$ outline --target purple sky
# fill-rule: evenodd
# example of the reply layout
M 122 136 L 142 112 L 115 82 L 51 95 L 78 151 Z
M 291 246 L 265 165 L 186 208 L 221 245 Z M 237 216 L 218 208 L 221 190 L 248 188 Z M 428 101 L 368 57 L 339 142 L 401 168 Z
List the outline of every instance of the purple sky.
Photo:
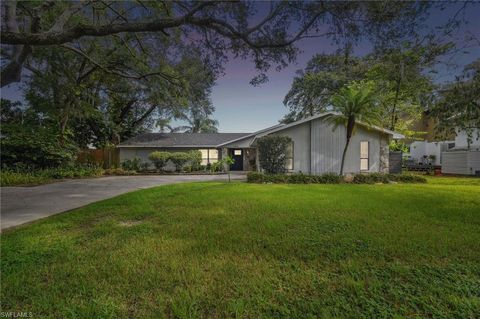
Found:
M 294 77 L 296 70 L 304 68 L 313 55 L 319 53 L 333 53 L 337 48 L 327 39 L 304 39 L 296 43 L 303 52 L 297 57 L 297 62 L 278 72 L 274 70 L 269 72 L 269 82 L 258 87 L 251 86 L 249 82 L 255 74 L 253 63 L 239 59 L 230 61 L 226 66 L 225 75 L 218 80 L 212 96 L 213 103 L 216 108 L 215 116 L 220 122 L 219 131 L 224 132 L 252 132 L 276 124 L 287 113 L 287 109 L 283 104 L 283 99 L 289 90 Z M 454 69 L 442 69 L 437 78 L 440 81 L 450 80 L 462 70 L 463 66 L 480 57 L 480 46 L 468 48 L 468 53 L 460 53 L 454 56 L 454 62 L 460 66 Z M 468 32 L 477 34 L 480 39 L 480 2 L 468 7 L 465 18 L 469 23 L 458 31 L 457 37 L 462 38 Z M 459 9 L 462 4 L 453 4 L 443 11 L 435 10 L 427 22 L 430 27 L 441 25 Z M 355 48 L 355 54 L 363 55 L 369 52 L 371 46 L 367 43 L 360 43 L 360 47 Z
M 252 132 L 275 124 L 288 112 L 283 103 L 283 99 L 290 87 L 296 70 L 303 68 L 311 57 L 317 53 L 333 53 L 336 49 L 328 39 L 317 39 L 313 38 L 300 41 L 296 44 L 303 52 L 298 55 L 297 62 L 278 72 L 273 70 L 268 73 L 269 82 L 257 87 L 250 86 L 249 82 L 256 74 L 253 63 L 240 59 L 232 59 L 225 65 L 225 75 L 219 78 L 213 90 L 212 100 L 216 110 L 214 116 L 220 123 L 219 128 L 220 132 Z M 438 81 L 443 81 L 453 79 L 454 75 L 459 73 L 464 66 L 480 57 L 480 46 L 467 48 L 467 52 L 457 54 L 453 60 L 460 67 L 453 69 L 443 69 L 438 76 Z M 466 13 L 468 24 L 459 30 L 457 37 L 461 38 L 468 32 L 475 34 L 480 38 L 480 2 L 470 6 Z M 453 2 L 446 10 L 442 11 L 437 10 L 433 12 L 426 24 L 433 27 L 441 24 L 454 14 L 462 4 Z M 3 98 L 16 100 L 20 99 L 19 85 L 13 85 L 3 89 L 1 94 Z M 355 53 L 361 55 L 366 53 L 370 50 L 369 44 L 365 42 L 355 49 Z

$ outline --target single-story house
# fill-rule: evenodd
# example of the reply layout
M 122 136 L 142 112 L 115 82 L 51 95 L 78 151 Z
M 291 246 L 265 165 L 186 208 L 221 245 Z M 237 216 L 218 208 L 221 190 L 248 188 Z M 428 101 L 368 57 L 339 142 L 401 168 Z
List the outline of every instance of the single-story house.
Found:
M 148 161 L 148 155 L 154 151 L 185 151 L 196 149 L 202 153 L 202 164 L 212 163 L 230 154 L 236 162 L 231 166 L 231 170 L 242 171 L 261 170 L 256 144 L 258 138 L 268 135 L 278 135 L 289 136 L 292 141 L 287 162 L 287 169 L 291 172 L 302 172 L 308 174 L 320 174 L 328 172 L 339 173 L 341 160 L 346 138 L 346 128 L 342 125 L 335 126 L 331 118 L 339 115 L 333 112 L 327 112 L 288 124 L 280 124 L 252 133 L 148 133 L 139 135 L 124 142 L 119 145 L 120 161 L 137 157 L 144 161 Z M 389 141 L 393 138 L 402 138 L 399 134 L 382 128 L 361 123 L 357 123 L 356 130 L 351 140 L 346 156 L 344 173 L 373 172 L 389 172 Z

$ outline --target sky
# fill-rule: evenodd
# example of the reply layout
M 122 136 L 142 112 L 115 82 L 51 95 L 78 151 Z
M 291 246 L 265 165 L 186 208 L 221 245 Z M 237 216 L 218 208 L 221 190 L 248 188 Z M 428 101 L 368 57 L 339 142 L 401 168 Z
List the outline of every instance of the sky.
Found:
M 253 132 L 276 124 L 289 111 L 283 104 L 283 99 L 290 89 L 296 70 L 304 68 L 313 55 L 320 53 L 334 53 L 337 47 L 331 44 L 328 39 L 304 39 L 296 43 L 303 52 L 297 56 L 297 62 L 278 72 L 274 71 L 268 72 L 269 82 L 256 88 L 248 83 L 256 74 L 253 63 L 239 59 L 228 61 L 225 70 L 225 76 L 219 78 L 213 92 L 212 98 L 213 104 L 216 108 L 215 117 L 219 122 L 219 132 Z M 461 71 L 463 67 L 480 57 L 480 45 L 469 49 L 467 53 L 459 53 L 454 58 L 459 67 L 455 69 L 443 69 L 438 76 L 439 81 L 451 80 Z M 459 38 L 468 31 L 480 35 L 480 2 L 468 9 L 465 18 L 469 23 L 458 30 Z M 430 27 L 440 25 L 456 12 L 462 4 L 457 3 L 443 11 L 435 10 L 427 22 Z M 361 55 L 368 53 L 370 49 L 369 45 L 364 43 L 355 49 L 355 53 Z
M 249 82 L 257 73 L 252 62 L 241 59 L 230 59 L 225 66 L 224 75 L 219 78 L 212 92 L 212 102 L 216 109 L 213 117 L 219 121 L 219 132 L 253 132 L 276 124 L 289 111 L 283 104 L 283 99 L 289 90 L 296 71 L 305 67 L 312 56 L 319 53 L 333 53 L 338 48 L 331 44 L 330 40 L 322 38 L 301 39 L 296 45 L 303 51 L 297 56 L 297 61 L 280 71 L 272 70 L 266 74 L 270 77 L 268 82 L 256 87 L 252 86 Z M 452 69 L 442 69 L 438 76 L 439 81 L 452 80 L 461 70 L 464 66 L 480 57 L 480 46 L 476 46 L 455 55 L 454 60 L 459 67 Z M 465 14 L 468 24 L 461 27 L 456 35 L 460 38 L 468 32 L 477 34 L 480 39 L 480 2 L 469 7 Z M 463 3 L 453 3 L 443 11 L 437 10 L 433 11 L 430 17 L 425 23 L 432 27 L 440 25 L 456 13 Z M 3 89 L 1 94 L 3 98 L 15 100 L 21 99 L 21 94 L 19 90 L 19 85 L 11 85 Z M 362 55 L 369 52 L 370 48 L 369 43 L 363 42 L 355 50 L 355 54 Z M 177 122 L 173 125 L 181 124 Z

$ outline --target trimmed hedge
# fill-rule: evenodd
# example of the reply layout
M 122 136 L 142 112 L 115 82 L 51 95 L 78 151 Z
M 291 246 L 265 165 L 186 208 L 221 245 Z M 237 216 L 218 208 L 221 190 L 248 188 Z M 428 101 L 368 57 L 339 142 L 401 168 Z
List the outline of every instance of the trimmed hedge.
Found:
M 425 183 L 428 181 L 423 177 L 418 175 L 408 174 L 390 174 L 372 173 L 370 174 L 356 174 L 354 177 L 352 182 L 358 184 L 364 184 L 387 183 L 396 182 L 401 183 Z
M 267 174 L 256 172 L 251 172 L 247 174 L 247 183 L 274 183 L 278 184 L 282 183 L 297 184 L 338 184 L 346 181 L 340 175 L 333 173 L 327 173 L 320 175 L 309 175 L 300 173 L 294 174 Z M 410 174 L 391 174 L 374 173 L 370 174 L 355 174 L 351 183 L 359 184 L 392 183 L 390 182 L 407 183 L 426 183 L 427 181 L 424 177 Z
M 308 175 L 300 173 L 296 174 L 267 174 L 256 172 L 251 172 L 247 174 L 247 182 L 252 183 L 280 183 L 303 184 L 309 184 L 313 183 L 324 184 L 337 184 L 343 181 L 341 177 L 337 174 L 332 173 L 328 173 L 321 175 Z

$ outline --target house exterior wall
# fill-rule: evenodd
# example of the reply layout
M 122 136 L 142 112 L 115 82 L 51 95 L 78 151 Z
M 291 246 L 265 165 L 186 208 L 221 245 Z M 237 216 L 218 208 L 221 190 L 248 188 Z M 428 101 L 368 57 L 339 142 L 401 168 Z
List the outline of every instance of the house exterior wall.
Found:
M 456 130 L 455 143 L 455 147 L 458 148 L 466 148 L 470 146 L 470 148 L 479 148 L 480 146 L 480 139 L 478 138 L 479 132 L 480 134 L 479 129 L 474 129 L 472 133 L 472 140 L 470 144 L 468 142 L 468 136 L 466 131 L 462 130 Z
M 442 152 L 443 152 L 449 149 L 449 147 L 453 147 L 454 141 L 431 142 L 423 141 L 416 141 L 410 144 L 410 153 L 409 158 L 414 160 L 415 164 L 422 163 L 425 161 L 424 156 L 431 156 L 431 155 L 435 156 L 435 161 L 431 164 L 438 165 L 442 165 Z
M 151 147 L 153 148 L 147 147 L 133 147 L 123 148 L 123 147 L 119 149 L 120 155 L 119 153 L 120 163 L 127 159 L 132 159 L 138 157 L 144 162 L 150 162 L 148 157 L 152 152 L 156 151 L 179 152 L 186 152 L 191 150 L 200 149 L 206 149 L 206 147 L 196 148 L 159 148 Z
M 153 163 L 149 160 L 148 156 L 155 151 L 180 152 L 187 152 L 191 150 L 207 149 L 214 149 L 211 147 L 187 148 L 166 148 L 144 147 L 129 147 L 127 148 L 123 147 L 119 149 L 119 162 L 121 163 L 127 159 L 132 159 L 136 157 L 140 158 L 142 162 L 150 163 L 151 167 L 153 167 Z M 170 161 L 168 161 L 164 169 L 167 171 L 175 171 L 175 165 Z M 221 154 L 219 150 L 219 159 L 221 158 Z
M 297 172 L 310 173 L 310 162 L 311 154 L 310 131 L 311 133 L 310 124 L 312 122 L 306 122 L 280 131 L 272 134 L 272 135 L 276 135 L 287 136 L 291 138 L 293 142 L 293 172 Z
M 293 140 L 294 146 L 293 172 L 300 172 L 314 174 L 321 174 L 329 172 L 340 173 L 340 168 L 342 155 L 345 144 L 346 134 L 346 128 L 340 125 L 334 129 L 334 125 L 320 118 L 279 131 L 271 134 L 288 136 Z M 351 140 L 346 156 L 344 173 L 356 173 L 360 172 L 360 141 L 369 141 L 369 170 L 365 172 L 388 172 L 389 167 L 388 150 L 389 139 L 387 135 L 375 130 L 369 130 L 361 126 L 357 126 L 356 131 Z
M 471 175 L 475 175 L 476 171 L 480 171 L 480 151 L 471 151 L 464 150 L 460 151 L 450 151 L 442 153 L 443 157 L 442 173 L 448 174 Z
M 331 123 L 322 119 L 316 119 L 311 122 L 311 157 L 311 172 L 314 174 L 321 174 L 329 172 L 340 173 L 341 160 L 346 138 L 346 127 L 342 125 L 336 127 Z M 352 137 L 346 155 L 344 173 L 356 173 L 360 172 L 360 142 L 365 141 L 369 141 L 369 168 L 367 172 L 379 172 L 388 170 L 388 160 L 381 158 L 381 148 L 388 143 L 388 136 L 377 131 L 367 129 L 357 125 L 355 133 Z

